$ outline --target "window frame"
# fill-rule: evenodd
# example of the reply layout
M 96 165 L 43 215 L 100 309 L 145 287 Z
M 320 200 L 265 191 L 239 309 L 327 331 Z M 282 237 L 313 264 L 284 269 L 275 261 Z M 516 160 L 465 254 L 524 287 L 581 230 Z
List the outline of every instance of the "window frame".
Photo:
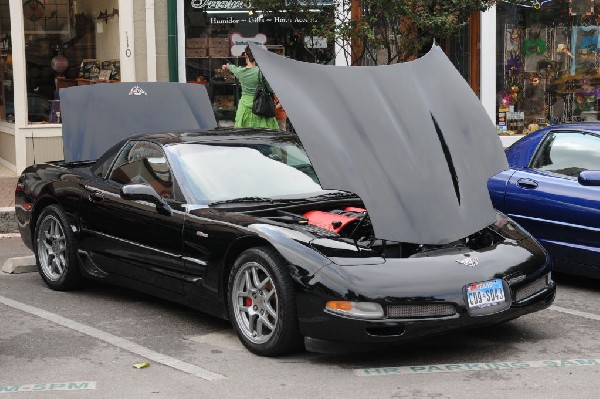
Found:
M 537 147 L 527 166 L 528 168 L 537 172 L 542 173 L 548 174 L 553 176 L 577 180 L 577 176 L 572 176 L 538 168 L 534 167 L 534 165 L 541 154 L 542 151 L 550 140 L 552 135 L 558 135 L 568 133 L 576 133 L 583 136 L 590 135 L 600 140 L 600 133 L 594 131 L 582 129 L 555 129 L 547 132 L 544 138 L 540 142 Z
M 161 145 L 155 142 L 143 139 L 136 139 L 132 140 L 125 142 L 113 160 L 110 168 L 104 179 L 108 183 L 121 187 L 127 185 L 110 178 L 115 170 L 115 169 L 119 167 L 117 161 L 123 156 L 129 157 L 129 154 L 136 144 L 141 143 L 145 143 L 155 147 L 158 149 L 164 158 L 167 164 L 171 179 L 173 198 L 163 198 L 167 201 L 185 202 L 183 199 L 184 197 L 181 191 L 174 173 L 174 171 L 170 163 L 166 153 Z M 126 183 L 130 185 L 134 183 Z M 151 187 L 153 186 L 147 184 Z

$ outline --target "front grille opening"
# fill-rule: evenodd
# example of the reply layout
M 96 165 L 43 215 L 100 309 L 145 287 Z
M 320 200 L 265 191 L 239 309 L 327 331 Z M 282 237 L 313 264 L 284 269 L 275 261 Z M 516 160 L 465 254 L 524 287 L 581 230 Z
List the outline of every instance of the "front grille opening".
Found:
M 367 334 L 380 337 L 387 336 L 399 336 L 404 333 L 404 329 L 399 326 L 387 326 L 383 327 L 371 327 L 366 329 Z
M 438 304 L 419 304 L 393 305 L 387 306 L 387 318 L 420 318 L 443 317 L 453 316 L 457 313 L 454 304 L 440 303 Z
M 545 276 L 523 286 L 517 289 L 515 293 L 515 301 L 519 302 L 537 294 L 542 291 L 547 289 L 550 279 L 549 275 L 545 275 Z

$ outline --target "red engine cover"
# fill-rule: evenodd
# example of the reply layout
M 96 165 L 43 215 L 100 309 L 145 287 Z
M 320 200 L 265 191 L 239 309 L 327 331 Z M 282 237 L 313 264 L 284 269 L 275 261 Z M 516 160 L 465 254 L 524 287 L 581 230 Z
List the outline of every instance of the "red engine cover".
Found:
M 359 221 L 359 218 L 353 216 L 349 216 L 338 214 L 320 211 L 311 211 L 304 214 L 303 216 L 308 219 L 309 223 L 318 227 L 338 233 L 344 229 L 347 225 L 355 221 Z
M 343 210 L 346 212 L 354 212 L 365 213 L 366 211 L 366 209 L 365 208 L 351 207 L 347 207 Z

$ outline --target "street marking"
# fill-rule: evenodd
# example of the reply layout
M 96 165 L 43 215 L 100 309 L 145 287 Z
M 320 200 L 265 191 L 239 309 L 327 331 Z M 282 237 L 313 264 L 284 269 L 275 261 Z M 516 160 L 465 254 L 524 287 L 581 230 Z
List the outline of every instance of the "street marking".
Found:
M 564 308 L 557 306 L 553 305 L 548 309 L 553 310 L 559 312 L 577 316 L 597 321 L 600 321 L 600 315 L 598 315 L 586 312 L 583 312 L 575 310 Z
M 600 366 L 600 359 L 574 359 L 566 360 L 521 361 L 484 363 L 437 364 L 433 365 L 391 367 L 360 369 L 353 370 L 355 374 L 360 377 L 369 377 L 391 375 L 426 374 L 464 372 L 520 369 L 533 368 L 553 367 L 594 366 Z
M 128 340 L 103 331 L 63 317 L 59 315 L 1 296 L 0 297 L 0 303 L 5 305 L 39 317 L 52 322 L 95 338 L 153 361 L 175 369 L 209 381 L 217 380 L 226 378 L 224 375 L 218 374 L 189 363 L 180 360 L 154 351 Z
M 96 381 L 79 381 L 77 382 L 47 383 L 36 383 L 21 385 L 0 385 L 0 393 L 31 392 L 53 391 L 92 390 L 96 390 Z

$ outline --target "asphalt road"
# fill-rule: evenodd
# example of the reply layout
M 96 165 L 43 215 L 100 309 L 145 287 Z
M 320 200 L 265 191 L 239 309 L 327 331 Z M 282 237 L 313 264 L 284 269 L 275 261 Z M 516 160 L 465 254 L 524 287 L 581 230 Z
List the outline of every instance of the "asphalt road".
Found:
M 48 290 L 37 273 L 14 275 L 0 274 L 0 398 L 341 398 L 598 398 L 600 389 L 600 281 L 560 277 L 557 298 L 552 308 L 493 327 L 426 339 L 386 350 L 342 355 L 328 355 L 303 352 L 281 358 L 263 358 L 252 355 L 241 346 L 228 323 L 178 305 L 120 288 L 97 284 L 81 291 L 64 293 Z M 0 239 L 0 265 L 8 256 L 19 256 L 29 253 L 16 238 Z M 132 366 L 144 362 L 151 364 L 139 369 Z

